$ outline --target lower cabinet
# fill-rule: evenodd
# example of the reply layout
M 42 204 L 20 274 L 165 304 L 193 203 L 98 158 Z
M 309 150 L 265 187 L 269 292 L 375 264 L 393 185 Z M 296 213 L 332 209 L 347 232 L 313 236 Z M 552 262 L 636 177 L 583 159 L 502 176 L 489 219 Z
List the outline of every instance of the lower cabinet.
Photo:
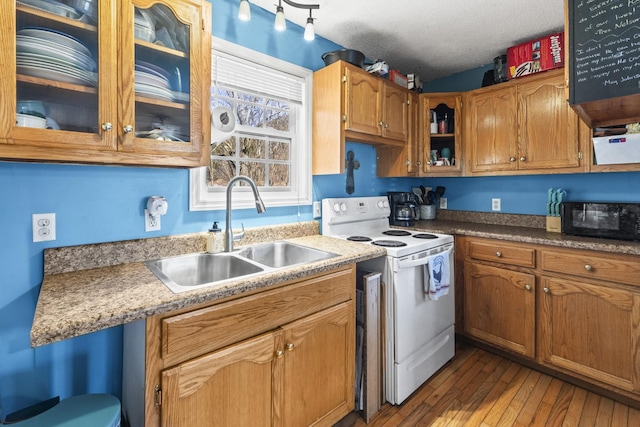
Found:
M 533 291 L 535 284 L 535 278 L 533 274 L 518 272 L 507 269 L 470 262 L 466 262 L 464 269 L 465 273 L 464 312 L 464 330 L 467 334 L 531 358 L 535 357 L 535 295 Z
M 131 331 L 125 330 L 125 366 L 123 380 L 123 410 L 132 425 L 173 427 L 224 426 L 331 426 L 354 409 L 355 352 L 355 267 L 354 265 L 256 294 L 212 305 L 149 318 L 144 326 L 131 326 Z M 144 379 L 136 377 L 135 365 L 143 364 Z M 143 338 L 135 337 L 135 329 L 145 333 Z M 143 382 L 143 387 L 136 388 L 137 382 Z M 139 353 L 146 354 L 142 362 Z
M 585 282 L 580 280 L 542 277 L 540 297 L 540 355 L 543 363 L 552 365 L 563 370 L 583 375 L 624 390 L 640 393 L 640 349 L 638 341 L 640 321 L 640 293 L 617 287 Z
M 540 365 L 579 380 L 587 382 L 631 401 L 640 402 L 640 257 L 628 255 L 515 243 L 499 240 L 469 237 L 461 237 L 457 249 L 463 252 L 464 285 L 463 290 L 463 333 L 467 336 L 513 354 L 523 356 Z

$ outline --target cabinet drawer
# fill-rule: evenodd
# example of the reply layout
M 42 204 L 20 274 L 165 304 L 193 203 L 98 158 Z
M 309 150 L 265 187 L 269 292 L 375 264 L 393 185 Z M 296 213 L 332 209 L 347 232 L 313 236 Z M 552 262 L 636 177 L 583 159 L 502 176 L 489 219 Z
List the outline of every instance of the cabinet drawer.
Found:
M 541 259 L 542 268 L 547 271 L 562 273 L 632 285 L 640 286 L 640 258 L 631 256 L 619 256 L 590 252 L 556 251 L 543 251 Z
M 493 242 L 469 240 L 468 252 L 471 259 L 498 262 L 513 265 L 535 268 L 535 249 L 523 246 L 511 245 L 504 242 Z
M 174 363 L 204 354 L 276 328 L 284 324 L 340 303 L 354 298 L 355 290 L 355 267 L 350 267 L 290 285 L 190 312 L 162 319 L 161 324 L 161 354 L 166 363 Z

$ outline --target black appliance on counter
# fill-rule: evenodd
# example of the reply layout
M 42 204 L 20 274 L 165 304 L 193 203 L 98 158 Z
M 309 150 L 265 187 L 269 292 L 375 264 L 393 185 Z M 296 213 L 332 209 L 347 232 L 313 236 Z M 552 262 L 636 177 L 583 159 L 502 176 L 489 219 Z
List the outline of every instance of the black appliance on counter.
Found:
M 562 234 L 571 235 L 608 238 L 612 239 L 640 241 L 640 204 L 634 203 L 596 202 L 564 202 L 561 207 Z
M 418 206 L 413 193 L 407 192 L 388 192 L 387 196 L 391 210 L 389 221 L 389 225 L 410 226 L 414 225 L 417 216 L 417 212 Z

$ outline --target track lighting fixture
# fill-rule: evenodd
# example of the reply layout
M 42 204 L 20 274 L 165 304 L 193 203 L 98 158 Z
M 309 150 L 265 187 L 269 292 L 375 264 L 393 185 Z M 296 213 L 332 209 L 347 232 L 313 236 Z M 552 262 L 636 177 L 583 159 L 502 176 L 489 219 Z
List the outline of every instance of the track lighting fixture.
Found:
M 238 13 L 238 18 L 242 21 L 250 21 L 251 19 L 251 15 L 250 6 L 248 0 L 241 0 Z
M 308 41 L 310 41 L 314 40 L 315 36 L 315 34 L 313 22 L 314 20 L 312 16 L 312 12 L 310 8 L 309 12 L 309 16 L 306 23 L 304 33 L 304 39 Z
M 312 11 L 319 8 L 319 4 L 302 4 L 289 0 L 279 0 L 277 5 L 274 26 L 275 30 L 280 31 L 284 31 L 286 28 L 286 21 L 282 4 L 283 1 L 288 5 L 296 8 L 309 10 L 309 16 L 307 19 L 304 32 L 304 39 L 309 41 L 314 40 L 315 36 L 314 25 L 314 19 L 312 15 Z M 251 17 L 249 0 L 241 0 L 239 5 L 238 18 L 243 21 L 249 21 Z

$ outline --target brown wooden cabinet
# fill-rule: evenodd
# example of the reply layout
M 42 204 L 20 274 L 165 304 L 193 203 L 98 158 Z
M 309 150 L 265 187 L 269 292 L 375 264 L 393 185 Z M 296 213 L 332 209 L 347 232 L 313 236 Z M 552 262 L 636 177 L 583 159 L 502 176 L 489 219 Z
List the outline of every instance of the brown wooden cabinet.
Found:
M 345 154 L 345 140 L 365 143 L 380 147 L 395 147 L 402 148 L 406 146 L 409 130 L 409 91 L 391 82 L 370 74 L 359 68 L 343 61 L 338 61 L 315 72 L 313 90 L 313 174 L 336 174 L 344 172 Z
M 13 159 L 92 163 L 179 166 L 195 166 L 204 164 L 208 161 L 209 101 L 210 60 L 201 53 L 210 50 L 211 27 L 211 8 L 209 2 L 197 0 L 168 0 L 161 2 L 146 0 L 122 0 L 115 2 L 96 2 L 96 20 L 77 20 L 11 2 L 0 13 L 4 31 L 0 35 L 0 42 L 4 47 L 0 55 L 5 72 L 0 79 L 0 89 L 5 96 L 0 108 L 0 158 Z M 16 126 L 15 119 L 19 101 L 36 100 L 43 103 L 51 124 L 49 129 Z M 156 36 L 143 34 L 134 24 L 135 19 L 155 22 L 158 38 L 164 37 L 163 42 L 153 42 Z M 55 41 L 64 43 L 66 54 L 56 54 L 53 48 Z M 35 34 L 32 27 L 47 29 Z
M 401 147 L 390 146 L 384 147 L 379 145 L 376 149 L 376 172 L 378 177 L 395 177 L 418 176 L 421 168 L 420 155 L 420 116 L 419 95 L 412 91 L 409 95 L 408 126 L 407 144 Z
M 291 426 L 330 426 L 352 411 L 354 406 L 355 356 L 355 266 L 351 265 L 321 275 L 285 284 L 277 288 L 211 305 L 153 317 L 125 327 L 123 403 L 124 412 L 136 425 L 145 426 Z
M 594 385 L 636 402 L 640 401 L 640 303 L 640 264 L 637 256 L 507 242 L 500 240 L 462 237 L 457 240 L 464 272 L 463 301 L 463 334 L 511 353 L 527 357 L 530 361 L 568 376 Z
M 417 146 L 419 151 L 418 157 L 419 163 L 418 167 L 422 175 L 456 176 L 461 174 L 463 162 L 462 151 L 462 131 L 463 127 L 462 108 L 462 93 L 438 93 L 436 94 L 423 94 L 419 95 L 420 103 L 419 111 L 420 117 L 420 126 Z M 436 113 L 437 121 L 446 118 L 445 132 L 432 133 L 430 129 L 430 116 L 432 111 Z M 443 160 L 443 149 L 448 150 L 450 154 L 448 160 Z M 437 156 L 432 156 L 432 152 L 437 152 Z
M 578 172 L 586 170 L 585 163 L 582 159 L 588 136 L 580 131 L 581 126 L 577 115 L 569 106 L 565 98 L 565 86 L 562 70 L 552 70 L 543 73 L 480 89 L 467 93 L 468 114 L 466 115 L 467 137 L 465 142 L 468 162 L 468 173 L 472 175 L 493 175 L 523 173 L 543 173 Z
M 640 353 L 638 349 L 640 344 L 638 328 L 640 324 L 640 293 L 613 284 L 591 283 L 583 280 L 543 276 L 541 282 L 539 315 L 540 335 L 540 355 L 542 362 L 560 369 L 593 379 L 603 384 L 608 385 L 640 395 Z
M 516 246 L 497 242 L 471 240 L 466 242 L 468 258 L 464 265 L 464 332 L 469 335 L 530 358 L 535 357 L 535 274 L 528 272 L 515 270 L 514 266 L 533 266 L 535 251 L 522 249 Z

